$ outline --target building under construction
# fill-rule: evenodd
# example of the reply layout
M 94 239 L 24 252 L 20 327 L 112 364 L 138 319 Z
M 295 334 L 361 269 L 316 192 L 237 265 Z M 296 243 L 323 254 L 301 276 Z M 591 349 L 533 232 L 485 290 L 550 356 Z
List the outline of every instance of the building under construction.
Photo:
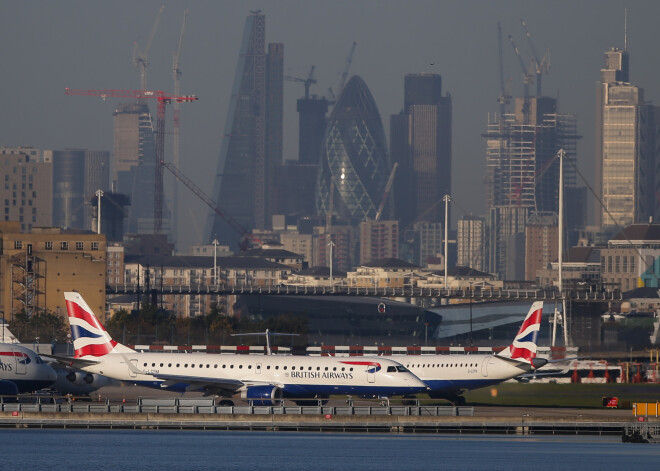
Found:
M 531 215 L 558 211 L 559 170 L 558 150 L 564 149 L 564 188 L 573 199 L 572 214 L 565 216 L 569 227 L 583 220 L 585 203 L 577 187 L 576 169 L 577 123 L 575 114 L 558 114 L 556 100 L 548 97 L 525 97 L 515 99 L 515 109 L 513 113 L 496 114 L 489 122 L 486 134 L 487 199 L 490 232 L 489 253 L 489 270 L 506 279 L 524 279 L 524 260 L 516 260 L 514 254 L 524 254 L 524 237 L 525 227 Z

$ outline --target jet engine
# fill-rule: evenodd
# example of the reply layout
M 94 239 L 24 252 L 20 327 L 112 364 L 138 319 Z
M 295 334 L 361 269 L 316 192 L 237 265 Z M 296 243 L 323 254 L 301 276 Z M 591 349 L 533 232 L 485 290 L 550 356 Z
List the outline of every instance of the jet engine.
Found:
M 282 399 L 283 395 L 282 391 L 279 387 L 267 385 L 268 386 L 251 386 L 249 387 L 241 393 L 241 398 L 245 400 L 250 401 L 252 405 L 261 406 L 278 406 L 282 404 Z

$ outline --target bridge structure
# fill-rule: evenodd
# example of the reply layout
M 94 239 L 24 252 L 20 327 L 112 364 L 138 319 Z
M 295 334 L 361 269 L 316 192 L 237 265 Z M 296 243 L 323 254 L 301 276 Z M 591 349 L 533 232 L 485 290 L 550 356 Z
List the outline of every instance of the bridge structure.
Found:
M 145 289 L 144 285 L 132 284 L 106 285 L 106 295 L 149 293 L 188 295 L 209 295 L 216 296 L 239 295 L 332 296 L 423 298 L 470 299 L 476 301 L 522 300 L 537 301 L 556 301 L 564 298 L 570 302 L 602 303 L 622 300 L 622 291 L 595 291 L 575 289 L 566 290 L 562 293 L 555 289 L 497 289 L 439 288 L 407 286 L 403 287 L 361 287 L 337 285 L 333 286 L 283 285 L 213 285 L 203 284 L 181 285 L 160 285 L 156 288 Z

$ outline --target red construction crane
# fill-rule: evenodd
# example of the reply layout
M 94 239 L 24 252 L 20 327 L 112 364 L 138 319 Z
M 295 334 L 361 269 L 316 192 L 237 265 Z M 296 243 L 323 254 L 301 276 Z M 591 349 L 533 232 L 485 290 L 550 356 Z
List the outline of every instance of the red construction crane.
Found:
M 232 227 L 236 231 L 242 236 L 239 245 L 242 252 L 251 246 L 255 244 L 262 245 L 262 241 L 246 229 L 234 218 L 219 207 L 216 202 L 207 195 L 191 180 L 187 177 L 176 167 L 170 163 L 161 161 L 161 166 L 166 168 L 195 194 L 199 198 Z
M 111 98 L 156 99 L 158 104 L 157 109 L 157 126 L 155 180 L 154 226 L 154 233 L 158 234 L 162 232 L 163 185 L 163 170 L 160 162 L 164 161 L 165 108 L 166 105 L 175 102 L 179 103 L 190 102 L 198 100 L 197 95 L 187 95 L 179 96 L 161 91 L 129 90 L 86 90 L 65 88 L 66 95 L 94 96 L 104 99 Z

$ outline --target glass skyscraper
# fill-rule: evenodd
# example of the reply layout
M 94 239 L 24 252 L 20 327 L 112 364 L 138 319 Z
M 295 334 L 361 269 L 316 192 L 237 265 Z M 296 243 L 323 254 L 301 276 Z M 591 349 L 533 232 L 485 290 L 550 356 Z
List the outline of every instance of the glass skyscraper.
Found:
M 345 86 L 333 110 L 327 125 L 319 166 L 316 197 L 317 210 L 322 216 L 330 210 L 330 195 L 333 194 L 332 213 L 354 225 L 374 217 L 380 204 L 391 169 L 384 130 L 376 104 L 363 79 L 354 75 Z M 382 214 L 382 219 L 390 218 L 392 211 L 391 197 Z M 331 188 L 331 181 L 335 188 Z

